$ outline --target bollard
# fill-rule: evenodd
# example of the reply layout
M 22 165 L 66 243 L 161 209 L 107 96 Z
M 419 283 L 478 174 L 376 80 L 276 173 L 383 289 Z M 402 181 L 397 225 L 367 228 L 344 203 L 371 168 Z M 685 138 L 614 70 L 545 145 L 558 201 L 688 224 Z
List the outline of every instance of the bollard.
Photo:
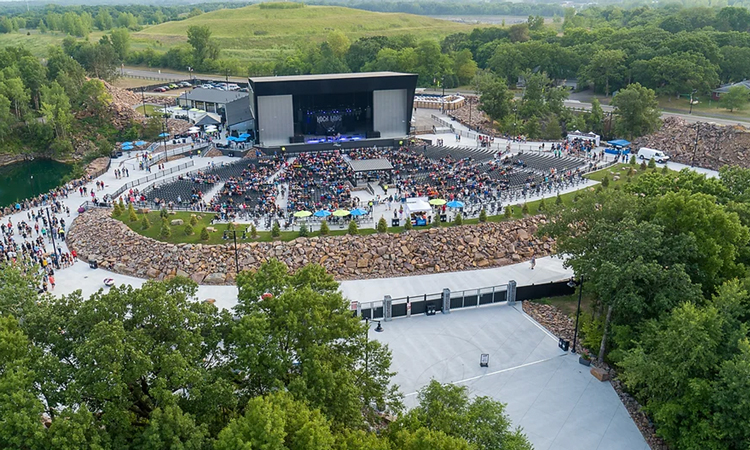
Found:
M 383 306 L 383 320 L 386 321 L 391 321 L 392 317 L 392 299 L 390 295 L 386 295 L 385 297 L 384 295 Z
M 517 284 L 515 280 L 510 280 L 508 283 L 506 295 L 506 301 L 507 301 L 509 305 L 514 305 L 516 301 L 516 298 Z
M 445 314 L 449 314 L 450 312 L 450 305 L 451 293 L 450 289 L 444 288 L 442 294 L 442 313 Z

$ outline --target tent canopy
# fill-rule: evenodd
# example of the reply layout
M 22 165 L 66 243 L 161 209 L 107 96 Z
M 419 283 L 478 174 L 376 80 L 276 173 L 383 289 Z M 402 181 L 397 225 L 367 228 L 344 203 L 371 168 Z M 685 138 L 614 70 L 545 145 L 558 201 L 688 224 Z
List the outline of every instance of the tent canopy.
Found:
M 617 139 L 619 140 L 613 140 L 606 142 L 609 144 L 616 147 L 625 147 L 630 145 L 630 142 L 626 140 L 622 139 Z
M 221 123 L 220 117 L 215 114 L 211 113 L 206 113 L 196 121 L 195 125 L 198 126 L 216 125 Z
M 421 212 L 431 212 L 432 208 L 430 204 L 424 199 L 420 198 L 411 198 L 406 200 L 406 209 L 409 214 Z

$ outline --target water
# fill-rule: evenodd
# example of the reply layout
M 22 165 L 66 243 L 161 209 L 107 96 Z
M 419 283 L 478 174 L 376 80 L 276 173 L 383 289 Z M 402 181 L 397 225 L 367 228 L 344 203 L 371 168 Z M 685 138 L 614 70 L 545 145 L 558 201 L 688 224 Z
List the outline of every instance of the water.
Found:
M 73 168 L 71 165 L 45 159 L 36 159 L 31 161 L 27 161 L 0 166 L 0 207 L 9 206 L 15 202 L 36 196 L 60 185 L 64 177 L 72 172 Z

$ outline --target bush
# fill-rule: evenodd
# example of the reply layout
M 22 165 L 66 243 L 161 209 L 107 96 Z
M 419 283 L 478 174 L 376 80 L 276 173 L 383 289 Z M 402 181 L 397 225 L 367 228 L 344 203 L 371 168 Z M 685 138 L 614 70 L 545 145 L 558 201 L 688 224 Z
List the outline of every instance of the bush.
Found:
M 227 223 L 226 230 L 229 231 L 234 231 L 235 229 L 235 224 L 231 221 Z
M 359 233 L 357 222 L 354 220 L 350 220 L 347 233 L 350 235 L 358 235 Z
M 165 239 L 171 237 L 172 234 L 171 229 L 168 222 L 166 218 L 163 218 L 162 221 L 160 232 L 160 237 Z
M 453 223 L 455 225 L 461 225 L 463 224 L 462 217 L 460 213 L 458 213 L 455 217 Z
M 529 214 L 529 209 L 527 204 L 525 202 L 522 207 L 522 214 L 527 215 Z
M 650 169 L 656 169 L 656 163 L 654 158 L 652 157 L 649 161 L 647 167 Z
M 661 173 L 666 175 L 667 174 L 669 173 L 669 168 L 668 170 L 666 163 L 662 168 Z
M 141 230 L 146 230 L 150 228 L 151 226 L 151 224 L 146 214 L 144 214 L 141 220 Z
M 608 177 L 609 176 L 605 176 L 602 180 L 601 182 L 601 186 L 605 188 L 607 188 L 609 185 L 610 181 Z
M 309 235 L 309 231 L 307 226 L 306 224 L 302 224 L 300 227 L 299 233 L 299 237 L 306 237 Z
M 647 165 L 645 161 L 643 161 L 640 165 L 639 167 L 641 171 L 645 171 L 647 169 Z
M 137 216 L 133 207 L 132 202 L 128 207 L 129 221 L 132 222 L 137 222 L 138 220 L 138 216 Z
M 160 217 L 164 219 L 168 217 L 168 212 L 166 208 L 162 208 L 160 211 Z
M 563 199 L 562 199 L 560 194 L 558 193 L 556 197 L 555 204 L 558 205 L 558 206 L 563 204 Z
M 119 204 L 117 203 L 115 203 L 113 209 L 112 216 L 115 217 L 119 217 L 121 216 L 123 211 L 120 208 Z
M 324 218 L 321 224 L 319 232 L 321 236 L 327 236 L 330 232 L 330 230 L 327 219 L 326 221 Z
M 506 205 L 506 207 L 504 209 L 504 218 L 508 219 L 512 218 L 513 210 L 513 209 L 512 205 Z
M 203 227 L 200 234 L 200 238 L 202 241 L 206 241 L 209 240 L 210 237 L 207 227 Z
M 387 223 L 384 217 L 381 217 L 378 222 L 377 227 L 378 234 L 379 233 L 386 233 L 388 228 Z
M 413 226 L 409 217 L 407 217 L 404 225 L 404 229 L 408 231 L 408 230 L 412 230 Z
M 194 234 L 194 230 L 192 225 L 188 224 L 187 223 L 184 227 L 184 232 L 186 236 L 190 236 Z
M 579 201 L 581 198 L 581 196 L 579 192 L 576 192 L 573 198 L 573 201 L 574 203 Z
M 544 198 L 542 198 L 539 203 L 538 208 L 537 208 L 539 212 L 544 212 L 546 209 L 546 203 Z
M 190 219 L 189 224 L 194 227 L 197 225 L 198 221 L 196 216 L 195 215 L 191 215 Z
M 635 166 L 637 163 L 636 156 L 634 155 L 632 155 L 630 159 L 630 165 L 631 165 Z
M 123 212 L 125 211 L 125 207 L 124 202 L 122 198 L 123 197 L 121 197 L 118 202 L 118 204 L 120 208 L 121 212 Z
M 272 227 L 271 231 L 271 235 L 273 238 L 277 238 L 280 237 L 281 231 L 280 226 L 278 221 L 275 221 Z
M 487 213 L 485 209 L 483 208 L 480 212 L 478 219 L 480 223 L 483 223 L 487 221 Z
M 258 237 L 258 233 L 255 225 L 253 224 L 251 224 L 250 230 L 250 234 L 251 238 L 255 239 Z

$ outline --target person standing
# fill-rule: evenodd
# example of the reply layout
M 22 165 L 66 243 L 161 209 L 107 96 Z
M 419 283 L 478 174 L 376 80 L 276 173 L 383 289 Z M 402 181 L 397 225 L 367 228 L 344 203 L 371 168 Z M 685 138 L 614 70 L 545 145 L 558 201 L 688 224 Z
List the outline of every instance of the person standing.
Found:
M 534 270 L 536 263 L 536 258 L 533 254 L 530 263 L 530 269 L 533 270 Z

